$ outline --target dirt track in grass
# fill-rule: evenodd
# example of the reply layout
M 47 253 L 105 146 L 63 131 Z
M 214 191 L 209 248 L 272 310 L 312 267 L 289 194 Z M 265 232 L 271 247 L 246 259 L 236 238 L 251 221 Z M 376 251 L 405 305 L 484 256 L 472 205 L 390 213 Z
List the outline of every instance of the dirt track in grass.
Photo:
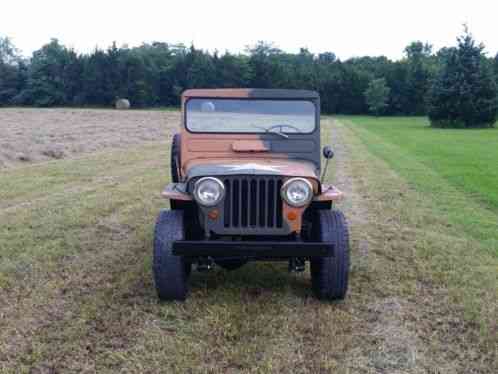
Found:
M 64 373 L 69 372 L 171 372 L 416 373 L 438 372 L 443 373 L 496 372 L 494 340 L 482 336 L 479 325 L 464 317 L 461 306 L 450 299 L 448 290 L 430 270 L 430 259 L 419 258 L 421 232 L 431 236 L 431 250 L 443 245 L 460 245 L 437 227 L 422 225 L 430 211 L 420 211 L 419 196 L 382 161 L 371 155 L 346 125 L 327 118 L 323 120 L 324 143 L 331 139 L 336 155 L 329 175 L 348 195 L 340 205 L 350 222 L 352 257 L 350 293 L 342 303 L 322 303 L 312 297 L 308 272 L 296 275 L 287 273 L 285 264 L 250 264 L 235 272 L 216 271 L 206 274 L 193 273 L 191 297 L 185 304 L 157 304 L 151 279 L 150 266 L 152 226 L 159 209 L 166 207 L 158 192 L 167 179 L 168 148 L 162 143 L 150 143 L 27 167 L 6 168 L 2 173 L 17 190 L 0 184 L 0 194 L 21 205 L 0 206 L 0 372 Z M 37 189 L 21 188 L 25 180 L 37 180 Z M 406 209 L 421 220 L 415 224 L 406 217 Z

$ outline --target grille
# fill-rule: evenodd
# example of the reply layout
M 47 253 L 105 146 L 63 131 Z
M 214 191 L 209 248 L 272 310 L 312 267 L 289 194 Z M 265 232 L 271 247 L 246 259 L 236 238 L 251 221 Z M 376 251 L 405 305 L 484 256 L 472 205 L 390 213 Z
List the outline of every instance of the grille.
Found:
M 281 229 L 283 224 L 282 219 L 282 200 L 280 195 L 280 191 L 283 183 L 282 179 L 278 177 L 260 176 L 256 177 L 250 176 L 238 176 L 236 177 L 225 177 L 223 181 L 226 191 L 224 206 L 224 227 L 228 229 L 233 228 L 262 229 Z

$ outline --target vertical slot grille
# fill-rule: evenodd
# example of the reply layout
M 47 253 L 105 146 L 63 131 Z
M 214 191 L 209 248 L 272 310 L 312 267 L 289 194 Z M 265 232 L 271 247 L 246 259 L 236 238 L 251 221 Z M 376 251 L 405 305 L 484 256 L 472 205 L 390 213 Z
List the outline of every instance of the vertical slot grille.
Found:
M 282 228 L 283 224 L 282 213 L 282 200 L 280 195 L 280 191 L 283 183 L 281 178 L 275 177 L 228 177 L 223 180 L 225 186 L 226 192 L 224 204 L 224 228 L 242 228 L 251 229 L 270 228 L 275 229 Z

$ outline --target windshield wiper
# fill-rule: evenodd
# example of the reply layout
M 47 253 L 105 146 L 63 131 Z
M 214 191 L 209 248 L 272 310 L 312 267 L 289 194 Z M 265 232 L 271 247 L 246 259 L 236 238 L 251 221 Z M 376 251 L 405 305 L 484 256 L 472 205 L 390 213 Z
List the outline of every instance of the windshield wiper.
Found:
M 286 134 L 276 129 L 276 126 L 274 126 L 267 128 L 256 125 L 251 125 L 251 126 L 259 129 L 264 131 L 266 133 L 270 133 L 275 134 L 287 139 L 290 137 Z M 280 128 L 283 126 L 279 126 Z

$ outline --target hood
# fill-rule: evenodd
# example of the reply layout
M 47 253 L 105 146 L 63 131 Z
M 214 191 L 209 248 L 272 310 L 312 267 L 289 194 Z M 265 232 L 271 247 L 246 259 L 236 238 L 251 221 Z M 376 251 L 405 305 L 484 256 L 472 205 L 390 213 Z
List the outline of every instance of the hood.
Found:
M 277 175 L 297 177 L 310 178 L 319 180 L 319 172 L 313 163 L 308 161 L 292 160 L 267 159 L 263 160 L 250 160 L 216 159 L 214 160 L 193 160 L 186 165 L 186 174 L 187 180 L 198 177 L 211 176 L 234 175 Z

